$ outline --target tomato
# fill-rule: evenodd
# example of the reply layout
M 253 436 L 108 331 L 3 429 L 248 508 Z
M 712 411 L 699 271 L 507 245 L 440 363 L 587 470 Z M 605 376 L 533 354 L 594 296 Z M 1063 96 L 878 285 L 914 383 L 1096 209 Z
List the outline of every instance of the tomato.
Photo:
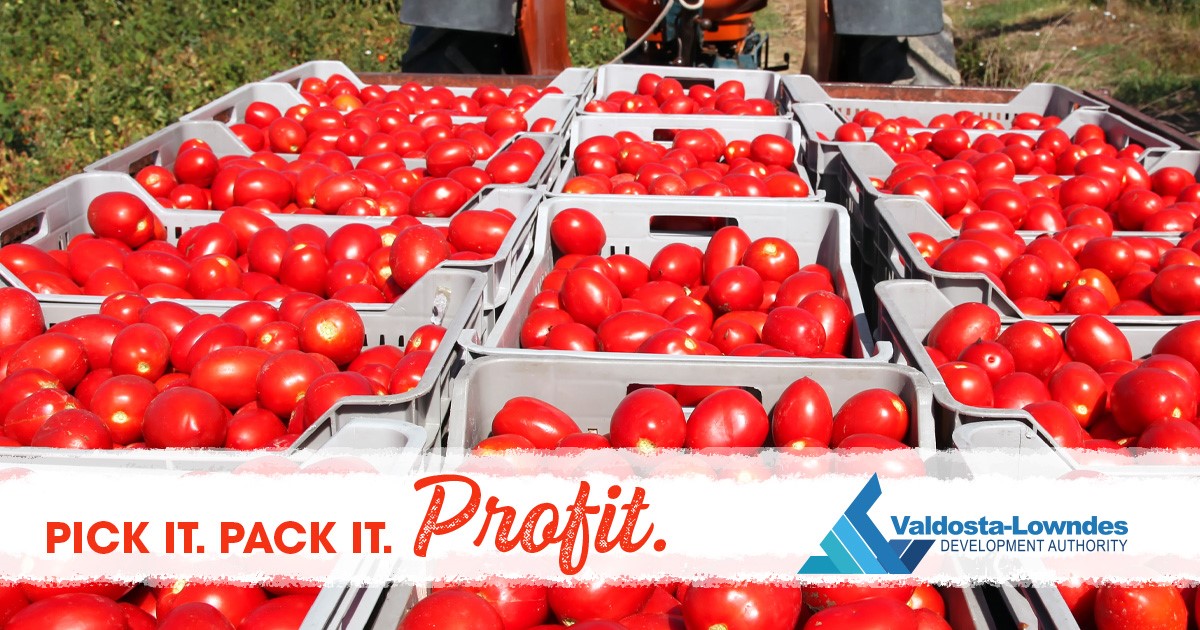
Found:
M 1193 450 L 1200 449 L 1200 429 L 1189 421 L 1170 419 L 1155 422 L 1144 429 L 1138 438 L 1137 443 L 1138 448 L 1152 449 Z
M 740 389 L 725 389 L 709 395 L 696 406 L 688 420 L 685 446 L 690 449 L 711 448 L 756 448 L 764 445 L 770 430 L 770 421 L 762 405 L 752 394 Z
M 786 307 L 773 308 L 767 315 L 761 331 L 762 342 L 801 357 L 810 357 L 822 352 L 826 345 L 826 334 L 823 322 L 809 311 L 799 307 Z
M 133 248 L 137 248 L 154 238 L 154 223 L 156 219 L 145 202 L 135 195 L 123 192 L 109 192 L 98 195 L 89 203 L 87 213 L 88 224 L 94 234 L 100 237 L 112 238 Z
M 801 588 L 745 583 L 731 586 L 689 588 L 682 601 L 682 610 L 685 623 L 690 628 L 711 628 L 715 627 L 742 628 L 750 630 L 793 630 L 800 616 L 802 605 Z
M 12 616 L 5 628 L 13 630 L 73 630 L 79 628 L 90 630 L 127 630 L 125 613 L 112 599 L 89 593 L 72 593 L 41 600 L 27 606 Z
M 140 441 L 142 437 L 142 428 L 146 409 L 159 391 L 150 380 L 134 375 L 112 376 L 99 385 L 91 399 L 90 408 L 107 427 L 113 442 L 124 445 Z
M 456 180 L 445 178 L 428 178 L 423 181 L 412 194 L 409 204 L 410 213 L 415 216 L 438 217 L 449 217 L 462 207 L 471 197 L 472 192 Z
M 56 332 L 47 332 L 24 342 L 13 351 L 8 360 L 8 370 L 14 372 L 29 368 L 41 368 L 51 372 L 66 390 L 74 389 L 88 372 L 87 350 L 82 341 L 73 336 Z
M 635 448 L 645 451 L 661 448 L 682 448 L 685 442 L 687 430 L 687 422 L 679 402 L 672 395 L 655 388 L 644 388 L 632 392 L 623 398 L 611 415 L 610 440 L 614 448 Z
M 112 449 L 112 441 L 106 426 L 95 413 L 82 409 L 65 409 L 50 416 L 34 434 L 30 445 L 34 447 L 43 447 L 77 449 Z
M 637 613 L 654 592 L 655 587 L 651 585 L 641 586 L 623 586 L 599 582 L 591 582 L 581 586 L 569 587 L 554 587 L 549 590 L 548 601 L 551 610 L 560 621 L 570 624 L 592 620 L 616 620 Z
M 1188 314 L 1200 311 L 1200 267 L 1185 265 L 1170 265 L 1160 269 L 1150 286 L 1150 295 L 1154 305 L 1161 309 L 1166 314 Z
M 857 601 L 824 609 L 813 615 L 804 626 L 804 630 L 918 630 L 918 615 L 903 603 L 887 598 L 876 597 Z
M 390 250 L 389 263 L 392 273 L 391 277 L 404 291 L 412 287 L 425 273 L 450 257 L 451 251 L 450 245 L 446 238 L 435 228 L 423 225 L 416 225 L 404 229 L 393 242 Z
M 967 405 L 982 407 L 992 407 L 994 402 L 994 395 L 988 375 L 983 369 L 974 364 L 961 361 L 953 361 L 938 366 L 938 371 L 951 395 L 960 402 Z
M 40 305 L 35 297 L 28 292 L 18 288 L 4 287 L 0 289 L 0 347 L 21 343 L 30 340 L 45 331 L 46 326 Z
M 557 250 L 565 254 L 595 255 L 600 254 L 607 237 L 602 223 L 590 212 L 577 208 L 572 208 L 556 213 L 550 224 L 550 233 L 552 241 Z
M 671 282 L 684 287 L 694 287 L 700 284 L 703 253 L 696 247 L 681 243 L 671 243 L 664 247 L 655 254 L 649 266 L 649 276 L 651 280 Z
M 934 325 L 927 336 L 927 343 L 942 352 L 948 357 L 958 357 L 967 346 L 979 340 L 991 341 L 997 339 L 1000 331 L 999 315 L 987 305 L 974 303 L 966 303 L 950 308 Z
M 1024 372 L 1014 372 L 1001 378 L 993 383 L 994 407 L 1004 409 L 1019 409 L 1033 403 L 1049 401 L 1051 397 L 1049 390 L 1042 380 L 1031 374 Z
M 1142 367 L 1120 376 L 1112 387 L 1109 397 L 1109 405 L 1118 426 L 1131 435 L 1136 435 L 1156 422 L 1168 420 L 1179 420 L 1190 422 L 1196 417 L 1197 400 L 1196 393 L 1184 379 L 1163 369 Z
M 167 369 L 170 353 L 170 343 L 166 335 L 158 328 L 150 324 L 138 323 L 127 326 L 113 338 L 110 366 L 115 375 L 131 374 L 153 381 L 162 376 Z
M 872 434 L 884 436 L 902 442 L 908 434 L 910 422 L 907 406 L 895 393 L 882 389 L 867 389 L 852 396 L 844 402 L 833 417 L 830 444 L 835 447 L 848 437 L 857 434 Z
M 852 327 L 854 323 L 854 316 L 847 302 L 834 293 L 826 291 L 814 291 L 803 298 L 799 304 L 799 308 L 808 311 L 818 318 L 825 333 L 825 341 L 821 348 L 822 352 L 834 354 L 846 355 L 848 351 L 848 343 Z
M 1107 390 L 1103 379 L 1097 371 L 1086 364 L 1072 361 L 1057 369 L 1047 382 L 1047 386 L 1053 400 L 1066 406 L 1081 427 L 1088 427 L 1106 407 Z
M 1096 369 L 1112 360 L 1132 360 L 1132 353 L 1129 343 L 1122 332 L 1112 323 L 1100 316 L 1089 314 L 1080 316 L 1066 328 L 1063 334 L 1064 346 L 1067 352 L 1074 360 L 1082 362 Z
M 300 627 L 312 606 L 314 599 L 313 595 L 292 594 L 274 598 L 259 606 L 247 615 L 238 626 L 238 630 L 286 630 Z
M 539 159 L 522 152 L 509 150 L 501 153 L 492 158 L 484 169 L 494 184 L 522 184 L 529 182 L 538 166 Z
M 1187 607 L 1178 589 L 1173 586 L 1129 586 L 1108 585 L 1099 587 L 1095 601 L 1095 622 L 1098 630 L 1128 630 L 1141 629 L 1182 630 L 1187 627 Z
M 794 382 L 785 389 L 771 412 L 771 439 L 774 446 L 786 446 L 798 442 L 803 442 L 807 445 L 816 444 L 828 446 L 832 438 L 833 430 L 833 411 L 827 395 L 822 387 L 808 376 Z
M 188 447 L 192 448 L 219 447 L 224 446 L 228 413 L 217 399 L 205 391 L 191 387 L 173 387 L 162 392 L 146 407 L 143 423 L 143 434 L 146 445 L 151 448 Z
M 343 398 L 350 396 L 368 396 L 376 393 L 371 381 L 361 374 L 354 372 L 328 372 L 313 380 L 306 391 L 303 401 L 303 409 L 307 416 L 305 428 L 321 418 Z
M 756 137 L 751 143 L 750 150 L 750 159 L 768 165 L 775 165 L 788 168 L 796 161 L 796 151 L 791 142 L 780 136 L 772 134 L 764 134 Z
M 746 266 L 737 265 L 725 269 L 716 275 L 712 280 L 705 298 L 717 312 L 722 313 L 732 311 L 755 310 L 762 304 L 764 292 L 763 281 L 756 271 Z
M 516 397 L 508 401 L 495 416 L 492 421 L 492 435 L 515 434 L 529 439 L 537 449 L 552 449 L 566 435 L 580 432 L 578 425 L 565 413 L 553 406 L 537 399 L 528 397 Z
M 209 392 L 222 404 L 231 410 L 236 409 L 256 400 L 255 384 L 259 371 L 270 356 L 266 351 L 249 347 L 236 345 L 218 349 L 201 357 L 193 364 L 190 374 L 191 386 Z
M 800 269 L 799 257 L 794 247 L 782 239 L 771 237 L 756 239 L 746 247 L 741 263 L 755 270 L 766 281 L 782 282 Z
M 606 319 L 619 311 L 621 307 L 621 292 L 607 276 L 588 268 L 576 268 L 568 272 L 563 282 L 560 298 L 563 307 L 574 320 L 595 329 Z
M 313 306 L 306 311 L 300 322 L 300 349 L 306 352 L 316 352 L 328 357 L 340 366 L 347 365 L 360 354 L 365 333 L 365 327 L 361 316 L 348 304 L 335 300 L 327 300 Z

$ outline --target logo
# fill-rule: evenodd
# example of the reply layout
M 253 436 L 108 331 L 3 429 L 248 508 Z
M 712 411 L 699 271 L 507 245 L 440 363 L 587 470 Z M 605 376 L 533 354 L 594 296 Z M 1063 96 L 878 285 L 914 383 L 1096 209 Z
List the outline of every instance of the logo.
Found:
M 835 574 L 846 575 L 868 574 L 877 575 L 899 575 L 912 574 L 934 543 L 934 539 L 914 539 L 900 538 L 887 540 L 871 519 L 868 512 L 881 495 L 881 487 L 877 475 L 873 475 L 821 543 L 825 556 L 813 556 L 808 559 L 798 573 L 812 575 L 816 574 L 825 575 Z

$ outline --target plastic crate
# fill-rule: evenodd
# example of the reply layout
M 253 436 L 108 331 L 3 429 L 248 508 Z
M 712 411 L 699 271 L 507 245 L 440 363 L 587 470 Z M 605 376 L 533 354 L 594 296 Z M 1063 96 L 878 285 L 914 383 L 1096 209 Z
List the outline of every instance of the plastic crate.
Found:
M 694 85 L 702 85 L 715 88 L 729 81 L 739 81 L 745 86 L 746 98 L 763 98 L 780 105 L 783 93 L 780 75 L 774 72 L 759 70 L 723 69 L 623 64 L 610 64 L 599 67 L 595 76 L 595 99 L 603 99 L 616 91 L 627 91 L 636 94 L 638 81 L 643 75 L 651 73 L 679 81 L 685 90 Z M 580 113 L 590 116 L 618 115 L 623 116 L 629 115 L 615 113 L 599 114 L 583 112 L 582 107 L 586 102 L 581 104 Z
M 871 337 L 858 285 L 850 265 L 846 218 L 843 208 L 820 202 L 748 201 L 735 204 L 715 198 L 646 197 L 620 196 L 616 199 L 606 199 L 601 196 L 561 196 L 548 198 L 539 208 L 535 221 L 533 258 L 518 283 L 491 332 L 487 336 L 464 341 L 471 356 L 506 354 L 546 356 L 606 356 L 624 361 L 655 356 L 632 353 L 589 353 L 522 349 L 519 344 L 520 330 L 542 280 L 553 268 L 554 260 L 549 234 L 549 223 L 557 213 L 570 208 L 584 208 L 596 216 L 604 226 L 608 239 L 601 254 L 627 253 L 647 262 L 667 244 L 681 242 L 704 248 L 711 236 L 710 232 L 651 231 L 651 217 L 714 217 L 731 219 L 752 238 L 781 237 L 795 247 L 803 263 L 818 262 L 832 271 L 835 289 L 849 304 L 856 318 L 852 327 L 851 357 L 887 361 L 891 349 L 876 346 Z M 712 357 L 724 360 L 750 360 L 742 357 Z M 778 359 L 789 362 L 804 361 L 809 359 Z
M 244 115 L 247 107 L 254 102 L 266 102 L 276 107 L 282 114 L 295 105 L 307 105 L 308 101 L 296 90 L 285 84 L 260 82 L 246 84 L 180 117 L 180 121 L 214 121 L 229 124 L 241 123 L 245 121 Z
M 1017 420 L 1037 433 L 1037 438 L 1046 444 L 1055 444 L 1027 412 L 1020 410 L 975 407 L 961 404 L 951 396 L 935 365 L 923 348 L 923 341 L 939 318 L 955 305 L 971 301 L 954 299 L 930 283 L 917 280 L 898 280 L 879 284 L 876 288 L 880 306 L 879 323 L 877 333 L 880 339 L 889 343 L 895 354 L 894 363 L 917 367 L 928 376 L 933 386 L 935 398 L 934 414 L 939 448 L 952 442 L 952 434 L 957 427 L 974 422 L 1001 420 Z M 1149 355 L 1157 341 L 1174 327 L 1152 323 L 1120 324 L 1121 330 L 1129 341 L 1134 357 Z M 1066 328 L 1067 322 L 1054 322 L 1049 318 L 1029 318 L 1048 323 L 1061 333 Z M 1016 320 L 1002 318 L 1002 328 Z
M 168 242 L 175 242 L 189 229 L 217 222 L 222 214 L 218 211 L 172 210 L 163 208 L 131 178 L 116 173 L 92 172 L 70 177 L 10 207 L 0 214 L 0 245 L 22 242 L 44 250 L 63 249 L 75 235 L 92 232 L 87 220 L 87 207 L 91 200 L 102 193 L 120 191 L 134 194 L 143 200 L 165 225 Z M 485 187 L 466 204 L 464 208 L 487 210 L 505 207 L 517 217 L 496 255 L 488 259 L 445 261 L 439 268 L 477 271 L 486 275 L 485 308 L 493 312 L 505 303 L 521 270 L 533 255 L 532 234 L 534 214 L 543 195 L 533 190 L 517 187 Z M 302 224 L 313 224 L 329 234 L 350 222 L 379 227 L 391 225 L 392 217 L 349 217 L 283 214 L 271 214 L 272 221 L 285 229 Z M 98 305 L 104 300 L 102 296 L 40 294 L 37 299 L 44 302 L 79 303 Z M 11 271 L 0 264 L 0 286 L 28 287 Z M 360 312 L 382 312 L 390 309 L 388 304 L 355 304 Z M 421 219 L 422 223 L 435 226 L 447 226 L 450 219 Z M 229 306 L 227 301 L 196 300 L 196 303 L 220 307 Z
M 1014 302 L 997 287 L 992 280 L 980 273 L 949 272 L 936 270 L 922 257 L 907 234 L 914 231 L 924 232 L 939 240 L 956 236 L 957 232 L 941 226 L 922 210 L 929 210 L 920 199 L 910 197 L 890 199 L 880 203 L 878 207 L 883 219 L 880 241 L 884 243 L 872 255 L 872 262 L 882 273 L 877 281 L 896 278 L 924 280 L 929 282 L 955 303 L 978 302 L 988 304 L 1005 318 L 1026 318 Z M 1180 315 L 1145 316 L 1115 316 L 1108 316 L 1114 323 L 1125 325 L 1175 326 L 1196 319 L 1196 316 Z M 1047 323 L 1066 325 L 1075 319 L 1077 315 L 1059 315 L 1030 317 Z M 1120 235 L 1150 236 L 1178 242 L 1179 234 L 1139 233 L 1116 233 Z M 1027 243 L 1037 238 L 1039 233 L 1026 232 L 1020 234 Z
M 932 394 L 925 377 L 913 369 L 889 364 L 857 365 L 835 360 L 814 361 L 801 365 L 760 359 L 754 362 L 736 362 L 660 356 L 635 362 L 614 362 L 594 353 L 590 356 L 555 357 L 534 355 L 485 357 L 468 363 L 454 381 L 447 430 L 447 449 L 470 449 L 489 436 L 492 418 L 512 398 L 524 395 L 539 398 L 561 409 L 577 422 L 583 430 L 607 433 L 611 414 L 633 385 L 730 385 L 749 388 L 759 394 L 765 407 L 770 410 L 788 386 L 802 377 L 811 377 L 826 390 L 834 410 L 859 391 L 878 387 L 897 393 L 909 408 L 913 419 L 909 429 L 911 447 L 934 448 L 931 409 Z
M 933 117 L 944 114 L 951 115 L 961 111 L 968 111 L 986 119 L 995 120 L 1010 128 L 1015 117 L 1022 113 L 1032 113 L 1042 116 L 1054 116 L 1065 118 L 1079 109 L 1109 109 L 1103 102 L 1061 85 L 1046 83 L 1031 83 L 1005 103 L 919 101 L 847 98 L 833 98 L 809 75 L 788 75 L 781 78 L 784 93 L 791 103 L 824 103 L 846 122 L 851 121 L 858 112 L 865 110 L 875 111 L 887 118 L 908 116 L 926 123 Z
M 879 217 L 875 207 L 878 200 L 895 196 L 878 192 L 870 182 L 871 177 L 887 179 L 895 165 L 895 161 L 878 145 L 868 143 L 844 143 L 839 146 L 841 161 L 839 183 L 845 191 L 844 203 L 849 211 L 857 234 L 876 234 L 879 228 Z M 1058 127 L 1072 137 L 1083 124 L 1094 124 L 1104 129 L 1108 143 L 1120 149 L 1134 142 L 1144 147 L 1145 151 L 1139 161 L 1150 170 L 1157 168 L 1160 160 L 1167 155 L 1178 150 L 1178 145 L 1155 133 L 1141 128 L 1110 112 L 1094 110 L 1079 110 Z M 1039 132 L 1013 131 L 1003 132 L 1037 136 Z M 973 138 L 980 133 L 997 133 L 997 132 L 968 132 Z
M 397 628 L 406 613 L 421 599 L 430 594 L 427 587 L 403 583 L 384 588 L 354 588 L 343 599 L 336 627 L 340 630 L 365 630 L 369 628 Z M 1030 617 L 1003 616 L 1009 611 L 997 609 L 986 595 L 987 587 L 972 588 L 950 587 L 940 587 L 939 590 L 945 601 L 947 619 L 954 630 L 992 630 L 1002 628 L 1022 628 L 1033 630 L 1037 625 L 1029 625 Z
M 446 329 L 445 342 L 439 345 L 417 387 L 401 395 L 346 397 L 306 430 L 295 443 L 294 449 L 305 449 L 331 441 L 342 444 L 337 431 L 356 421 L 361 429 L 347 436 L 348 444 L 374 448 L 387 448 L 394 443 L 384 438 L 393 420 L 403 420 L 425 430 L 426 448 L 430 446 L 445 417 L 451 371 L 458 361 L 462 350 L 453 342 L 469 331 L 480 334 L 482 301 L 485 278 L 475 271 L 433 269 L 385 310 L 358 310 L 365 327 L 364 346 L 371 347 L 388 344 L 404 347 L 408 335 L 424 324 L 438 324 Z M 99 305 L 41 302 L 47 326 L 78 316 L 98 312 Z M 222 314 L 235 304 L 227 303 L 181 300 L 180 303 L 200 313 Z M 27 453 L 46 449 L 0 449 L 0 455 Z M 394 407 L 403 407 L 403 413 L 391 413 Z M 97 452 L 98 457 L 107 457 L 107 452 Z M 121 450 L 122 456 L 133 451 Z
M 334 74 L 342 74 L 359 88 L 369 85 L 352 70 L 342 62 L 329 60 L 317 60 L 304 63 L 272 75 L 262 81 L 267 82 L 286 83 L 298 88 L 303 79 L 311 77 L 326 79 Z M 575 96 L 588 92 L 594 83 L 595 70 L 584 68 L 569 68 L 564 70 L 549 83 L 546 87 L 558 87 L 564 95 Z M 457 94 L 470 94 L 476 88 L 464 87 L 450 87 Z
M 709 116 L 677 116 L 631 114 L 618 116 L 589 115 L 576 117 L 573 122 L 566 146 L 565 162 L 561 172 L 549 190 L 555 194 L 561 194 L 566 183 L 577 174 L 572 157 L 577 146 L 584 140 L 598 136 L 612 136 L 621 131 L 632 132 L 644 139 L 668 144 L 677 130 L 715 128 L 727 141 L 738 140 L 751 141 L 762 134 L 775 134 L 788 139 L 796 150 L 795 170 L 805 181 L 812 192 L 807 199 L 818 199 L 822 197 L 815 187 L 803 165 L 804 147 L 802 134 L 798 124 L 785 118 L 771 117 Z M 625 195 L 592 195 L 592 197 L 622 197 Z M 655 196 L 660 199 L 668 196 Z

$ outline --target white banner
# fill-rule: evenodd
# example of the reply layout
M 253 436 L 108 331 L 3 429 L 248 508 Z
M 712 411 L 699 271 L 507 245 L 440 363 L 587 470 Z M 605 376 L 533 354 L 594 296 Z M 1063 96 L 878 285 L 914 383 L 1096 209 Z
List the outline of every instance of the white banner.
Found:
M 994 453 L 963 461 L 958 455 L 905 452 L 871 455 L 645 455 L 609 450 L 573 456 L 515 456 L 427 461 L 417 468 L 388 456 L 343 457 L 298 467 L 275 459 L 203 470 L 80 467 L 76 465 L 0 464 L 0 576 L 9 580 L 197 578 L 249 581 L 278 578 L 361 582 L 457 580 L 500 577 L 552 582 L 593 579 L 836 582 L 922 581 L 950 584 L 1023 580 L 1054 582 L 1076 579 L 1123 581 L 1200 580 L 1200 540 L 1194 535 L 1200 479 L 1191 468 L 1128 464 L 1085 474 L 1064 468 L 1063 460 Z

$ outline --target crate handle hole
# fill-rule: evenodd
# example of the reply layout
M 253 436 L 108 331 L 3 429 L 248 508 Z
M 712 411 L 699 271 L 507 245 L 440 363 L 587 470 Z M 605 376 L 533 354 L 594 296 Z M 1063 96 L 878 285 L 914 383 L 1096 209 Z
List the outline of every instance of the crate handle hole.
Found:
M 674 388 L 681 387 L 690 388 L 689 393 L 694 395 L 695 399 L 691 398 L 681 401 L 692 407 L 703 398 L 721 389 L 740 389 L 749 393 L 761 403 L 763 399 L 763 394 L 759 389 L 751 386 L 725 385 L 690 385 L 682 386 L 671 384 L 654 384 L 632 383 L 625 388 L 627 394 L 640 389 L 653 388 L 667 388 L 669 393 L 676 395 Z
M 738 226 L 737 218 L 728 217 L 670 215 L 672 216 L 651 216 L 649 220 L 649 230 L 651 234 L 683 234 L 710 235 L 723 227 Z
M 39 213 L 34 216 L 22 221 L 0 233 L 0 246 L 6 246 L 11 244 L 20 243 L 37 234 L 41 227 L 45 216 L 44 213 Z

